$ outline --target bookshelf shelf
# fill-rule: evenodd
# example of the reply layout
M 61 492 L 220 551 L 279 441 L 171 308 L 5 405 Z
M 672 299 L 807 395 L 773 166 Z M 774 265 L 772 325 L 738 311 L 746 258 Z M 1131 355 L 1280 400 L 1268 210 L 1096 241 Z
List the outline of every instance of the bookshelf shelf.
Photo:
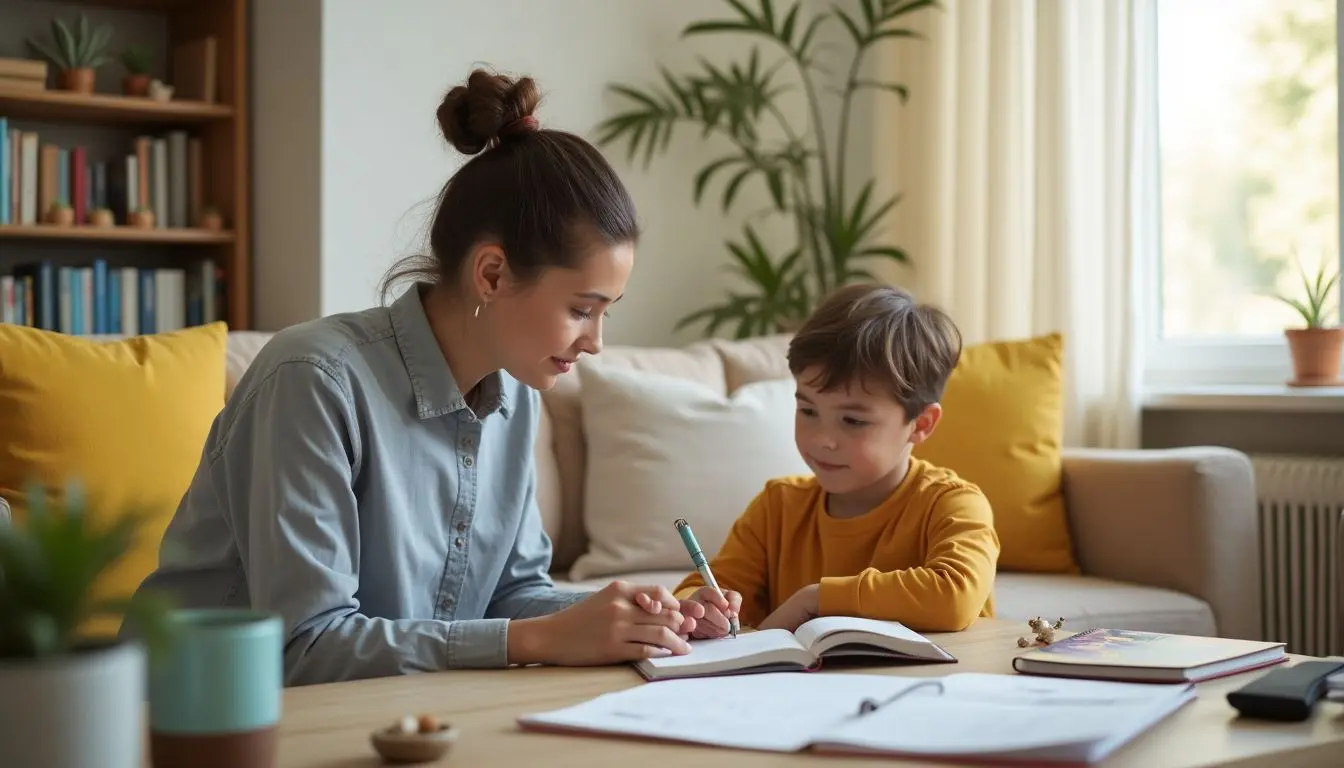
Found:
M 150 229 L 125 226 L 103 227 L 85 226 L 29 225 L 2 225 L 0 229 L 0 239 L 10 238 L 29 239 L 94 241 L 140 243 L 187 244 L 227 244 L 236 241 L 232 231 L 220 231 L 192 228 L 156 228 Z
M 106 122 L 141 124 L 193 124 L 232 119 L 234 112 L 231 106 L 221 104 L 186 101 L 159 102 L 148 98 L 138 98 L 104 94 L 88 95 L 56 90 L 32 91 L 0 88 L 0 113 L 12 118 L 47 121 Z

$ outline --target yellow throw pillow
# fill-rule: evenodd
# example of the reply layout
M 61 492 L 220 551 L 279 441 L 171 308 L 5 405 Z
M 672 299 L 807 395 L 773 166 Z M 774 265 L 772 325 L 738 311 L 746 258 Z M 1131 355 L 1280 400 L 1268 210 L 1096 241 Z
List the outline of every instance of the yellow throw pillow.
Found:
M 152 513 L 152 521 L 126 557 L 107 571 L 95 586 L 96 598 L 128 597 L 157 564 L 158 548 L 164 531 L 197 468 L 208 431 L 224 403 L 227 326 L 220 322 L 168 333 L 103 342 L 33 328 L 0 324 L 0 494 L 10 501 L 15 522 L 24 522 L 28 506 L 25 489 L 30 481 L 46 486 L 53 502 L 60 499 L 70 481 L 78 484 L 85 498 L 90 521 L 98 525 L 134 506 Z M 96 635 L 115 631 L 120 622 L 105 620 L 85 629 Z
M 1062 492 L 1061 448 L 1064 401 L 1062 374 L 1063 339 L 1059 333 L 1030 339 L 995 342 L 968 346 L 949 380 L 942 402 L 945 414 L 931 438 L 913 451 L 917 456 L 947 468 L 979 486 L 991 502 L 1001 543 L 1000 569 L 1049 573 L 1077 573 Z

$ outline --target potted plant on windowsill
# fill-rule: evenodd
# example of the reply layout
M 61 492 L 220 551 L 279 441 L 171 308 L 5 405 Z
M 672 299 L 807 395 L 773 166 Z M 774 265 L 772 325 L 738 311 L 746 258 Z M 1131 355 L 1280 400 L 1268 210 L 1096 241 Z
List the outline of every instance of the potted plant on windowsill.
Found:
M 1339 272 L 1327 276 L 1326 266 L 1322 265 L 1313 278 L 1302 268 L 1301 276 L 1306 295 L 1304 300 L 1281 294 L 1275 296 L 1295 309 L 1303 319 L 1304 327 L 1285 329 L 1293 366 L 1293 379 L 1287 383 L 1291 386 L 1305 387 L 1320 386 L 1341 386 L 1341 360 L 1344 355 L 1344 329 L 1327 321 L 1331 311 L 1329 298 L 1338 286 Z
M 27 514 L 11 523 L 0 514 L 0 672 L 0 744 L 5 744 L 4 764 L 69 768 L 96 765 L 106 768 L 141 768 L 144 757 L 144 722 L 147 652 L 157 654 L 170 638 L 167 621 L 170 605 L 160 597 L 144 594 L 128 599 L 101 600 L 94 589 L 100 577 L 127 554 L 145 518 L 133 511 L 103 526 L 92 523 L 79 496 L 67 492 L 64 502 L 49 503 L 42 488 L 27 491 Z M 95 617 L 111 615 L 133 626 L 138 639 L 92 637 L 83 630 Z

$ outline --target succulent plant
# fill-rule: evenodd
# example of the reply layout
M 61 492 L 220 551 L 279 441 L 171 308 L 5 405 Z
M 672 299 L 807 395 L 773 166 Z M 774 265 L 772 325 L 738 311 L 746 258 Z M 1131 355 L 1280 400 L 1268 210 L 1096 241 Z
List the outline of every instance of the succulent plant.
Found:
M 136 509 L 117 516 L 107 525 L 95 525 L 88 515 L 82 495 L 76 488 L 68 489 L 62 502 L 49 502 L 44 489 L 35 486 L 26 492 L 27 513 L 23 522 L 0 523 L 0 617 L 0 658 L 45 658 L 71 653 L 88 640 L 79 631 L 94 617 L 109 615 L 122 617 L 152 652 L 171 639 L 168 618 L 171 604 L 161 596 L 145 592 L 125 598 L 99 599 L 93 592 L 99 577 L 126 555 L 147 518 Z
M 1315 329 L 1328 327 L 1329 319 L 1332 309 L 1327 300 L 1340 278 L 1338 271 L 1328 275 L 1326 267 L 1323 263 L 1313 279 L 1299 262 L 1300 275 L 1304 290 L 1304 300 L 1285 294 L 1279 294 L 1274 297 L 1289 305 L 1301 315 L 1306 328 Z
M 121 55 L 120 60 L 127 72 L 133 75 L 148 75 L 152 60 L 152 53 L 146 45 L 134 44 L 127 47 Z
M 63 20 L 56 18 L 51 19 L 52 40 L 27 39 L 28 44 L 39 54 L 47 58 L 61 70 L 84 69 L 96 69 L 107 62 L 107 47 L 113 30 L 108 24 L 92 28 L 86 15 L 81 14 L 78 23 L 73 30 Z

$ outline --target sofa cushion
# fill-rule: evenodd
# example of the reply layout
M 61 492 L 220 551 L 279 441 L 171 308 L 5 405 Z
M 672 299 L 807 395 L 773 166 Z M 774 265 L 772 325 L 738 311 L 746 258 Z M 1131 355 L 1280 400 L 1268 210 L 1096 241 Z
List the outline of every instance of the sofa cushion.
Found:
M 560 520 L 559 530 L 548 530 L 554 545 L 552 568 L 557 571 L 565 570 L 588 548 L 583 525 L 584 484 L 586 468 L 586 445 L 581 422 L 580 383 L 576 372 L 559 378 L 552 389 L 541 394 L 549 416 L 555 465 L 560 482 L 560 508 L 558 513 L 542 508 L 543 518 Z M 723 363 L 708 343 L 696 343 L 684 348 L 607 347 L 599 356 L 584 359 L 584 365 L 607 365 L 664 374 L 698 383 L 719 394 L 724 394 Z
M 991 502 L 1002 547 L 998 563 L 1000 570 L 1057 573 L 1077 573 L 1062 490 L 1062 444 L 1064 401 L 1062 374 L 1063 340 L 1058 333 L 1030 339 L 994 342 L 968 346 L 948 381 L 942 402 L 944 415 L 930 439 L 914 448 L 917 456 L 947 468 L 980 487 Z
M 704 552 L 710 556 L 717 552 L 733 523 L 770 478 L 810 472 L 793 445 L 794 387 L 791 380 L 762 381 L 741 388 L 730 397 L 713 388 L 676 377 L 602 365 L 580 365 L 582 420 L 588 448 L 583 517 L 589 549 L 574 562 L 570 575 L 576 579 L 631 571 L 690 567 L 690 559 L 672 523 L 678 518 L 688 519 Z
M 1037 616 L 1051 620 L 1063 617 L 1066 621 L 1065 630 L 1076 631 L 1100 627 L 1209 636 L 1216 635 L 1216 625 L 1210 606 L 1202 600 L 1177 591 L 1088 576 L 1074 575 L 1000 572 L 997 576 L 994 594 L 996 618 L 1021 621 L 1024 636 L 1029 634 L 1027 620 Z
M 224 402 L 226 325 L 214 323 L 169 333 L 139 336 L 121 341 L 101 341 L 0 323 L 0 493 L 12 503 L 14 520 L 23 523 L 29 504 L 24 490 L 29 480 L 43 484 L 53 500 L 60 501 L 70 480 L 81 488 L 90 521 L 100 525 L 134 506 L 150 514 L 149 524 L 129 553 L 95 585 L 95 598 L 128 596 L 157 563 L 159 541 L 197 467 L 208 431 Z M 93 633 L 115 630 L 115 620 L 86 628 Z
M 787 362 L 787 351 L 791 334 L 777 334 L 741 340 L 714 339 L 711 343 L 723 362 L 726 387 L 730 393 L 747 384 L 764 380 L 792 378 Z
M 1103 627 L 1207 636 L 1215 636 L 1215 625 L 1210 607 L 1202 601 L 1179 592 L 1084 576 L 1016 573 L 999 573 L 994 590 L 996 618 L 1011 621 L 1020 619 L 1023 636 L 1030 635 L 1027 620 L 1037 615 L 1050 620 L 1065 617 L 1067 630 L 1074 631 Z M 595 590 L 618 578 L 639 585 L 655 584 L 672 590 L 688 573 L 683 570 L 633 572 L 575 581 L 558 581 L 557 586 L 567 589 Z

